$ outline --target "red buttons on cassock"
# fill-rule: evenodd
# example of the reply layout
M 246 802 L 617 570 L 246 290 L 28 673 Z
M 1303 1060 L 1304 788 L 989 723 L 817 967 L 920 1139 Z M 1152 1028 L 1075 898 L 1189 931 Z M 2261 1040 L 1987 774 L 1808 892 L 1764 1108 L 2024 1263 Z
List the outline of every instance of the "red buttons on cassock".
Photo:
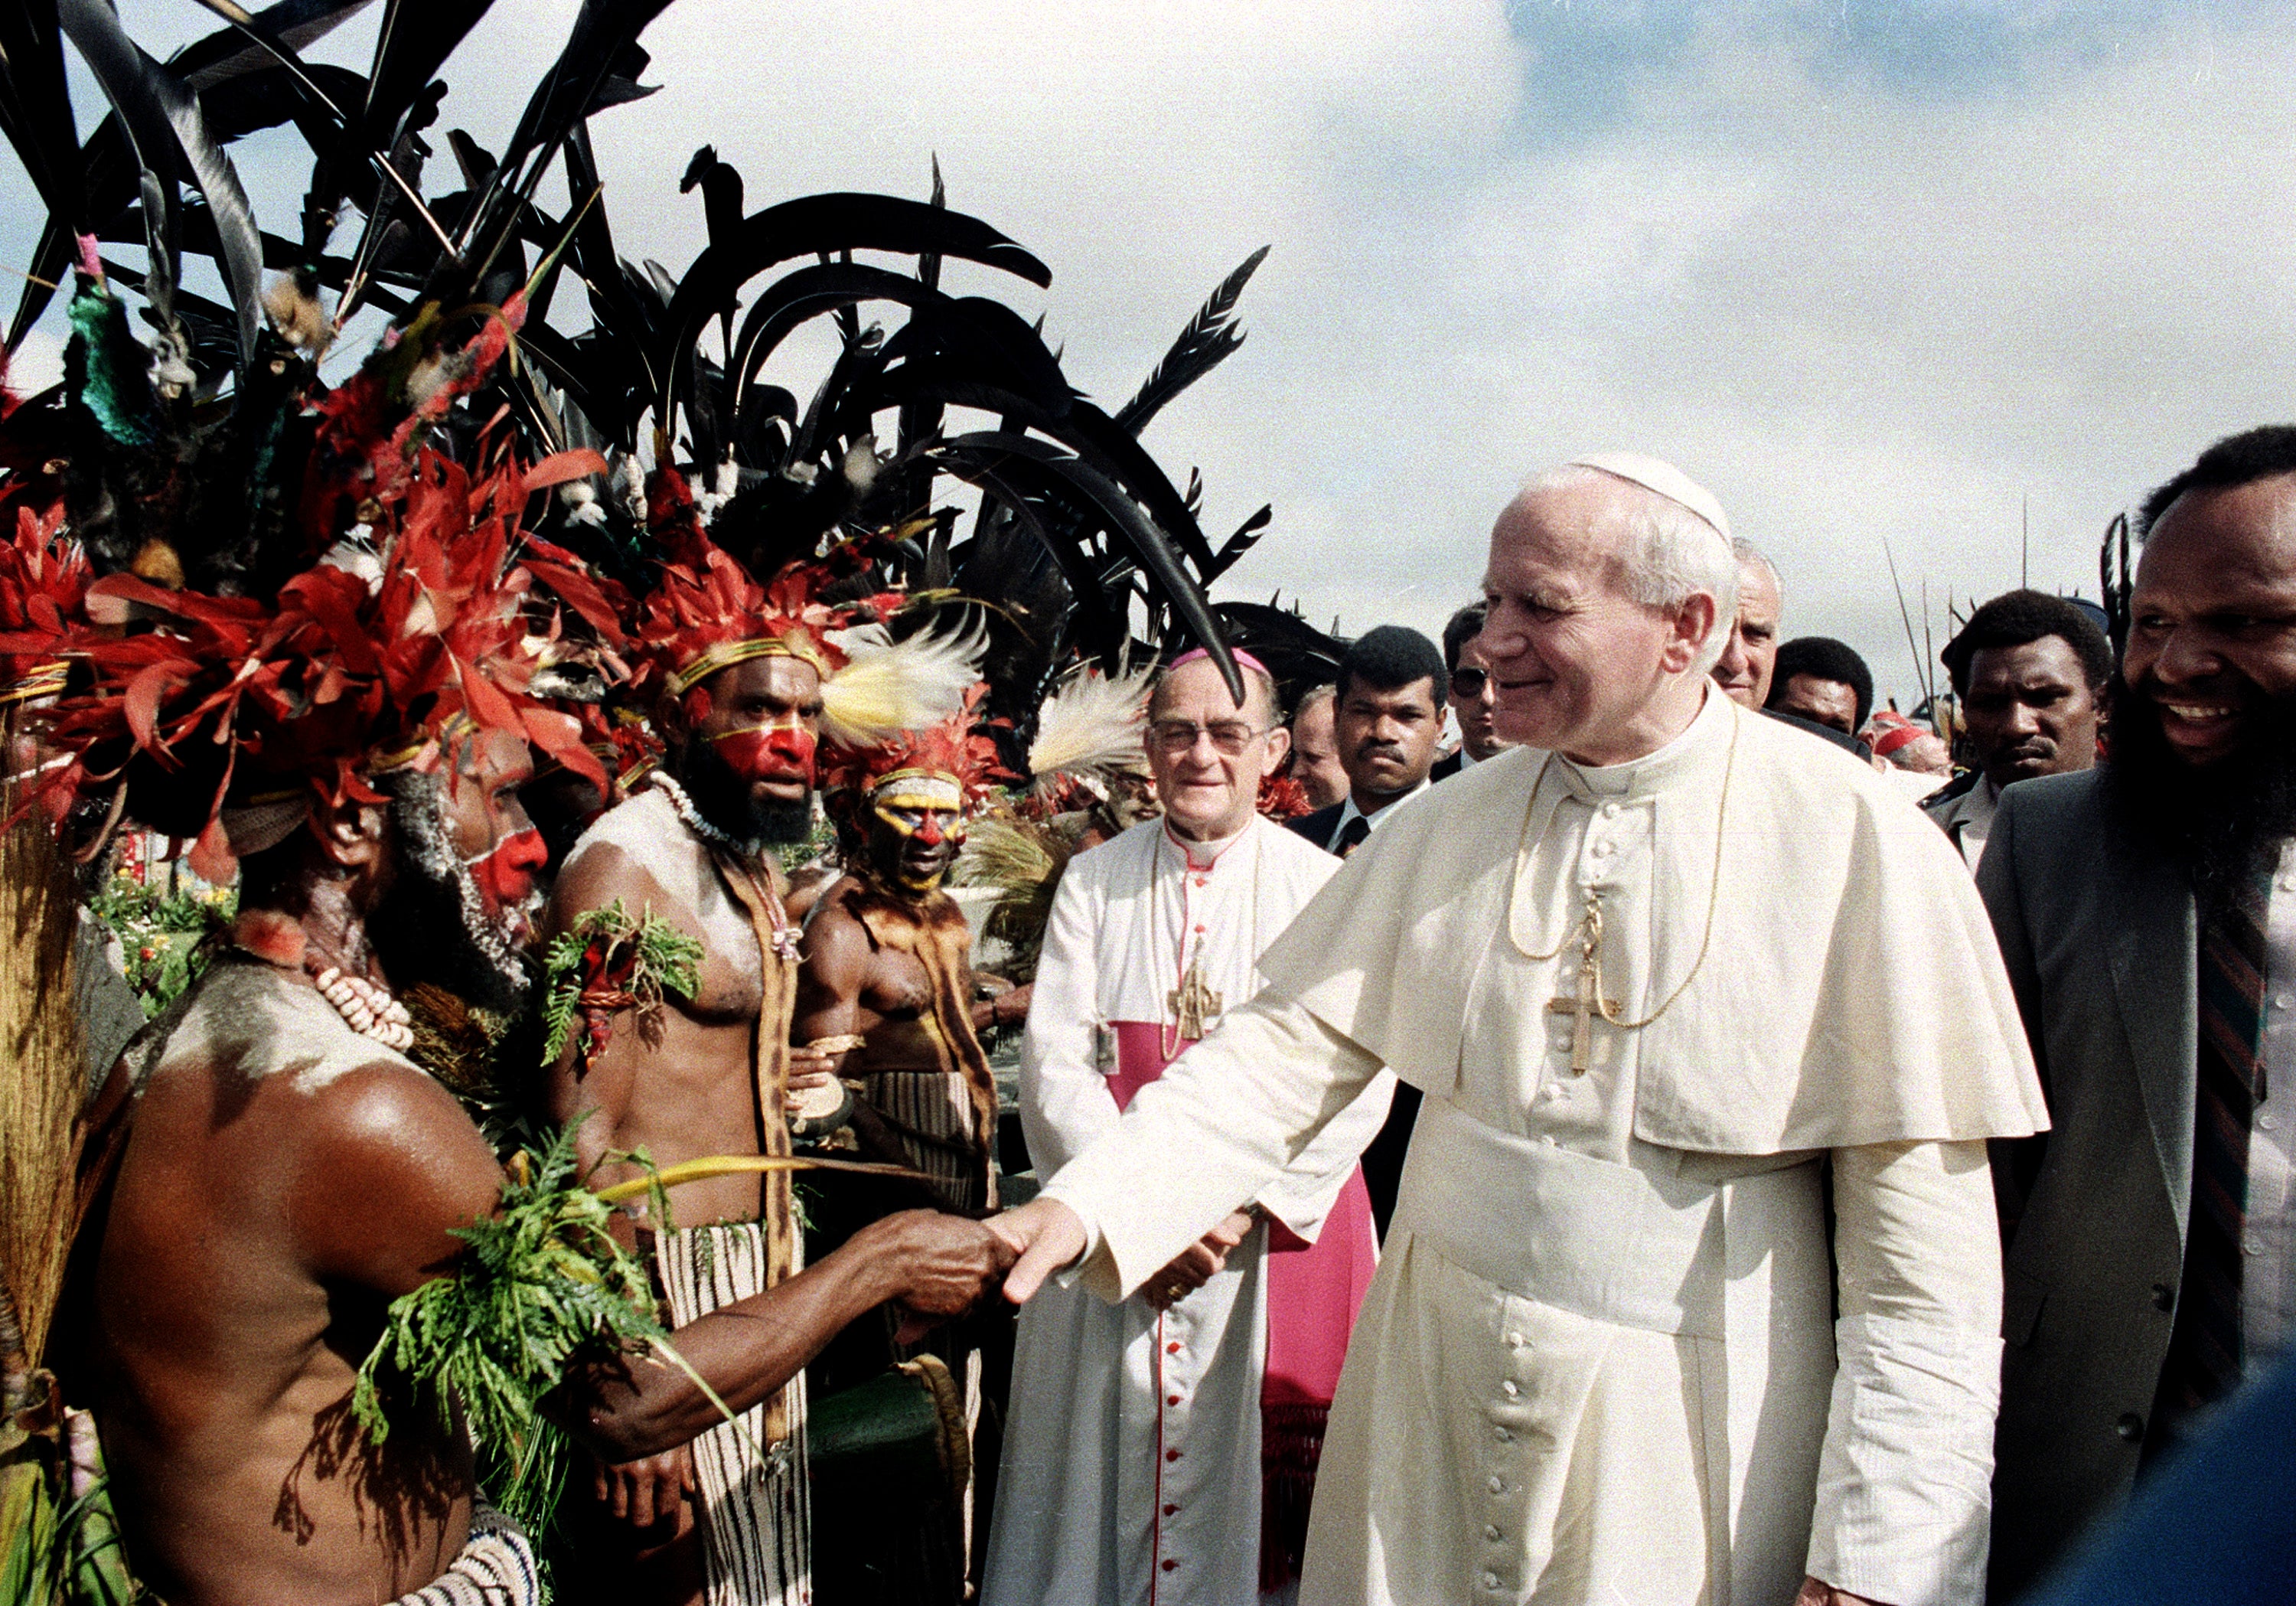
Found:
M 1176 1394 L 1168 1396 L 1167 1404 L 1175 1406 L 1182 1403 L 1182 1396 Z
M 1177 1355 L 1181 1352 L 1182 1346 L 1177 1341 L 1168 1342 L 1166 1348 L 1168 1354 Z
M 1168 1462 L 1177 1461 L 1180 1456 L 1180 1451 L 1176 1448 L 1166 1450 L 1165 1458 Z
M 1177 1514 L 1180 1508 L 1177 1503 L 1167 1503 L 1162 1508 L 1162 1514 L 1168 1517 Z
M 1176 1559 L 1166 1559 L 1160 1564 L 1162 1570 L 1168 1572 L 1175 1569 L 1178 1564 Z

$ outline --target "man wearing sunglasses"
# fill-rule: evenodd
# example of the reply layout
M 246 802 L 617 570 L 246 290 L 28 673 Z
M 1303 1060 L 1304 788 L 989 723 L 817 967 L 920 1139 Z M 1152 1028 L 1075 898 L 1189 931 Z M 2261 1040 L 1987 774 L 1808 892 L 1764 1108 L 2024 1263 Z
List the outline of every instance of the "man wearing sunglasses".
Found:
M 1447 623 L 1443 636 L 1443 647 L 1451 704 L 1461 733 L 1460 750 L 1435 762 L 1430 772 L 1431 780 L 1439 782 L 1515 745 L 1502 738 L 1496 731 L 1497 698 L 1488 660 L 1477 642 L 1487 614 L 1487 605 L 1479 602 L 1459 609 Z

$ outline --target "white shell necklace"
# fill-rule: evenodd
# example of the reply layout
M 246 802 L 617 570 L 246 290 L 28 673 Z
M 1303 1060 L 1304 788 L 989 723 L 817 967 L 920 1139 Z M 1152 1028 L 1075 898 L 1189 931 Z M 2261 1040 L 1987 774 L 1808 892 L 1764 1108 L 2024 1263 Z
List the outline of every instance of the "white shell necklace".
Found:
M 386 988 L 330 965 L 312 977 L 314 985 L 353 1031 L 403 1054 L 413 1047 L 414 1040 L 409 1012 Z
M 680 819 L 692 830 L 705 841 L 745 856 L 754 856 L 751 845 L 740 841 L 703 817 L 680 783 L 664 770 L 657 769 L 648 778 L 649 782 L 666 795 Z

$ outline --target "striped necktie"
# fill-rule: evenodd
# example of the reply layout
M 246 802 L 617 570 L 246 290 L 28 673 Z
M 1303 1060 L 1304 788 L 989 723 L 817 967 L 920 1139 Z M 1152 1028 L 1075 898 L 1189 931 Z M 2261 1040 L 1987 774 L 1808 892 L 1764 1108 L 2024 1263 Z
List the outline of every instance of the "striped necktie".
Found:
M 2267 967 L 2263 927 L 2269 878 L 2255 877 L 2237 902 L 2208 917 L 2201 930 L 2197 959 L 2198 1046 L 2192 1198 L 2176 1323 L 2163 1378 L 2162 1400 L 2173 1408 L 2189 1409 L 2225 1397 L 2242 1377 L 2242 1254 L 2247 1193 L 2248 1152 L 2252 1114 L 2267 1094 L 2259 1042 Z

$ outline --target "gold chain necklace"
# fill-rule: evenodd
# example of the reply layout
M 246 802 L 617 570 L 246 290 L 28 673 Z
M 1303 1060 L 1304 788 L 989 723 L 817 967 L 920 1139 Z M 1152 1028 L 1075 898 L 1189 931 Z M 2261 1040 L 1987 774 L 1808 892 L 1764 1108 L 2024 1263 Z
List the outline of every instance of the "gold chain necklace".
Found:
M 1159 1049 L 1168 1063 L 1187 1042 L 1201 1040 L 1208 1025 L 1218 1019 L 1224 1008 L 1224 995 L 1210 990 L 1203 972 L 1202 950 L 1209 933 L 1198 937 L 1192 957 L 1190 951 L 1188 877 L 1195 873 L 1188 846 L 1169 831 L 1168 825 L 1159 834 L 1180 851 L 1179 930 L 1176 960 L 1178 985 L 1164 1001 L 1175 1018 L 1168 1025 L 1159 1017 Z M 1259 894 L 1259 844 L 1255 839 L 1247 897 L 1247 923 L 1256 947 Z M 1161 923 L 1161 902 L 1152 890 L 1166 844 L 1160 841 L 1152 868 L 1152 936 Z M 1205 877 L 1254 828 L 1250 821 L 1242 832 L 1205 867 Z
M 1700 949 L 1682 980 L 1657 1008 L 1639 1020 L 1622 1019 L 1619 1002 L 1604 995 L 1602 985 L 1603 910 L 1600 889 L 1587 889 L 1585 909 L 1575 928 L 1568 929 L 1554 947 L 1543 953 L 1526 953 L 1535 963 L 1555 959 L 1576 936 L 1581 948 L 1576 992 L 1550 1001 L 1548 1012 L 1574 1016 L 1571 1070 L 1579 1075 L 1591 1068 L 1591 1020 L 1597 1017 L 1620 1030 L 1637 1030 L 1653 1024 L 1675 1006 L 1701 972 L 1709 954 L 1718 900 L 1728 803 L 1733 783 L 1739 728 L 1734 720 L 1717 813 L 1714 867 Z M 1550 751 L 1533 787 L 1518 854 L 1518 876 L 1529 851 L 1538 845 L 1529 838 L 1530 813 L 1555 754 Z

